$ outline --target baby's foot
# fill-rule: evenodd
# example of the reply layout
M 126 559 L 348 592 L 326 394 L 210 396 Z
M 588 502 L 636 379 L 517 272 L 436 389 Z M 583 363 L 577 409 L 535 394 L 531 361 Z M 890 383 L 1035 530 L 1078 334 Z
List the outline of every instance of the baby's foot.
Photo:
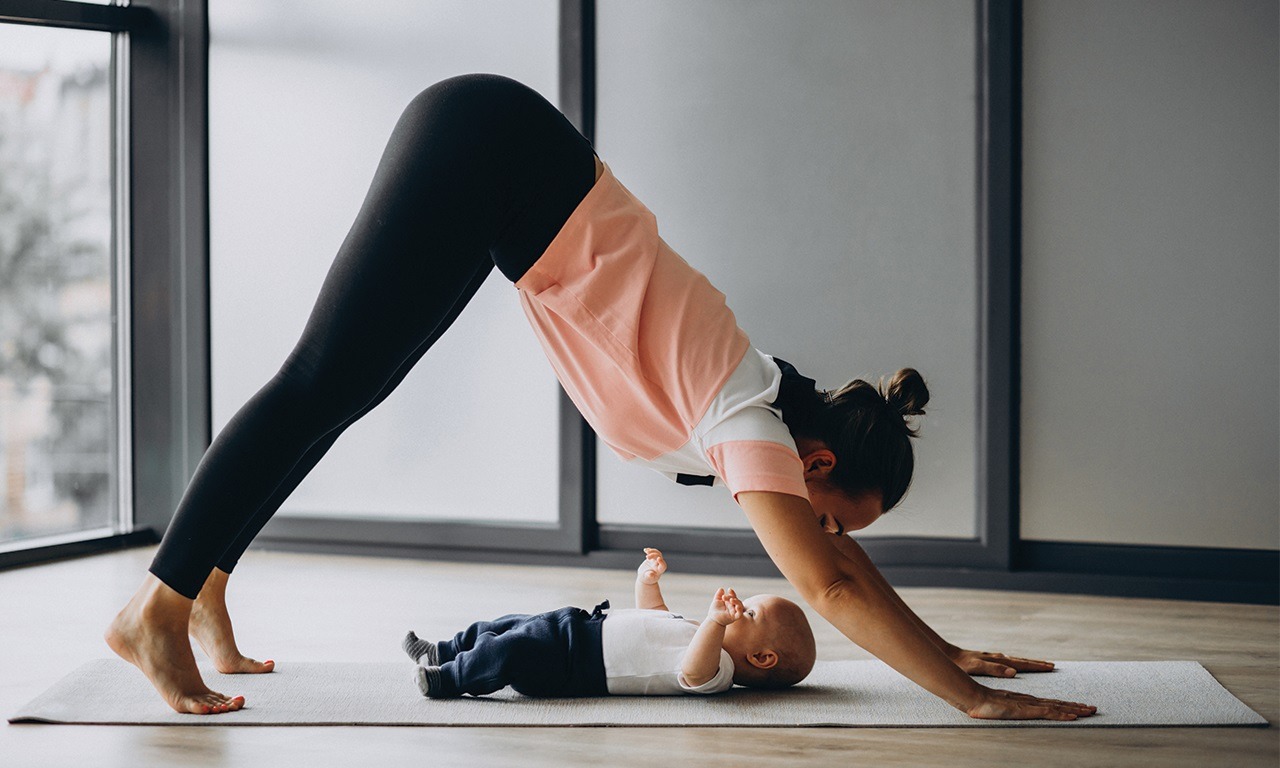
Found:
M 402 641 L 402 647 L 412 660 L 423 666 L 438 667 L 439 661 L 437 643 L 419 639 L 414 632 L 410 630 Z
M 420 666 L 415 666 L 415 680 L 418 687 L 423 696 L 434 698 L 444 698 L 441 689 L 441 668 L 437 666 Z

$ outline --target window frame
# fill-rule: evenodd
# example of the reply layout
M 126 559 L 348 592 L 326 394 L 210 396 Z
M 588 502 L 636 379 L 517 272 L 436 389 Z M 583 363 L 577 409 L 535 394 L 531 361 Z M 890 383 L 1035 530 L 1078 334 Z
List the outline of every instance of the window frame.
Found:
M 208 296 L 207 0 L 145 0 L 125 7 L 58 0 L 0 0 L 0 22 L 124 32 L 128 74 L 119 126 L 128 169 L 119 182 L 121 250 L 129 266 L 127 355 L 132 429 L 122 429 L 131 440 L 133 532 L 97 539 L 0 553 L 1 568 L 155 542 L 166 526 L 211 438 Z M 866 539 L 864 546 L 894 584 L 1048 591 L 1276 604 L 1280 589 L 1274 577 L 1280 557 L 1275 550 L 1232 550 L 1022 541 L 1018 529 L 1019 499 L 1022 0 L 976 0 L 977 126 L 979 301 L 977 484 L 978 534 L 972 539 L 948 540 L 908 537 Z M 683 571 L 776 576 L 777 572 L 750 531 L 601 525 L 596 522 L 595 435 L 562 391 L 560 395 L 560 513 L 557 525 L 285 518 L 272 521 L 258 539 L 268 547 L 301 551 L 616 568 L 633 566 L 640 546 L 659 546 L 680 557 Z M 559 0 L 560 108 L 588 139 L 595 138 L 595 0 Z
M 113 33 L 113 284 L 113 299 L 119 315 L 114 335 L 117 386 L 118 513 L 114 532 L 104 529 L 14 542 L 0 551 L 0 569 L 154 542 L 165 526 L 209 440 L 208 354 L 207 121 L 207 0 L 181 0 L 104 5 L 58 0 L 0 0 L 0 23 Z

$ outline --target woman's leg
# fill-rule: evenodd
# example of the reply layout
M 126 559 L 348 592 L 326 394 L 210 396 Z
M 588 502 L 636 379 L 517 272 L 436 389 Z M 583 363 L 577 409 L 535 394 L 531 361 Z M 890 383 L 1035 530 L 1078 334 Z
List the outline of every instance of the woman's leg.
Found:
M 108 641 L 121 656 L 139 666 L 176 710 L 197 712 L 239 708 L 235 701 L 208 690 L 199 678 L 186 636 L 193 601 L 214 566 L 252 538 L 288 494 L 333 441 L 324 439 L 370 408 L 452 320 L 495 263 L 513 280 L 542 252 L 593 182 L 593 156 L 589 145 L 547 101 L 518 83 L 494 76 L 469 76 L 441 82 L 419 95 L 400 118 L 356 222 L 331 267 L 301 338 L 281 369 L 231 420 L 208 449 L 189 485 L 151 567 L 151 575 L 108 631 Z
M 357 413 L 312 445 L 274 492 L 259 508 L 258 513 L 244 526 L 237 539 L 224 553 L 205 581 L 194 604 L 189 625 L 189 633 L 199 644 L 220 673 L 266 673 L 274 670 L 274 660 L 260 662 L 241 653 L 235 639 L 226 600 L 228 580 L 239 560 L 257 534 L 347 427 L 378 405 L 400 382 L 418 360 L 452 322 L 484 281 L 487 271 L 465 290 L 449 315 L 429 338 L 403 362 L 376 397 Z

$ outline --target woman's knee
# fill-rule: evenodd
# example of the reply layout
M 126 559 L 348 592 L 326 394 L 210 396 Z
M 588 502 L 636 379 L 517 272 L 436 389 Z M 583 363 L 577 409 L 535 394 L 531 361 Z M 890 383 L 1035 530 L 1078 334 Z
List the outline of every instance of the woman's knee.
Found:
M 377 365 L 352 359 L 340 364 L 335 356 L 317 355 L 301 355 L 292 353 L 265 387 L 282 407 L 311 423 L 315 428 L 326 431 L 352 417 L 377 396 L 385 379 L 377 373 Z

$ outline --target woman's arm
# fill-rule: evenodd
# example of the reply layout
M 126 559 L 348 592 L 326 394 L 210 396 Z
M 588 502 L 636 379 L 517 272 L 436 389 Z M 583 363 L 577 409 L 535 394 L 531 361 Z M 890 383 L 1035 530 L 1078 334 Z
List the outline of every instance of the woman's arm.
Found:
M 832 536 L 833 543 L 842 555 L 855 563 L 860 570 L 907 616 L 910 621 L 946 655 L 950 656 L 950 650 L 956 648 L 936 633 L 910 609 L 874 565 L 861 546 L 848 535 Z
M 1001 677 L 1013 676 L 1018 671 L 1032 672 L 1051 671 L 1055 664 L 1046 661 L 1007 656 L 996 653 L 971 651 L 960 648 L 942 638 L 911 610 L 877 569 L 858 542 L 846 535 L 833 536 L 833 543 L 843 556 L 861 565 L 862 569 L 916 626 L 927 637 L 950 659 L 967 673 Z
M 925 689 L 973 717 L 1021 719 L 1040 718 L 1068 720 L 1094 713 L 1093 707 L 994 690 L 978 684 L 947 657 L 938 646 L 878 584 L 879 575 L 870 561 L 842 557 L 816 523 L 811 505 L 801 497 L 780 493 L 741 491 L 736 497 L 770 557 L 807 603 L 855 643 Z

